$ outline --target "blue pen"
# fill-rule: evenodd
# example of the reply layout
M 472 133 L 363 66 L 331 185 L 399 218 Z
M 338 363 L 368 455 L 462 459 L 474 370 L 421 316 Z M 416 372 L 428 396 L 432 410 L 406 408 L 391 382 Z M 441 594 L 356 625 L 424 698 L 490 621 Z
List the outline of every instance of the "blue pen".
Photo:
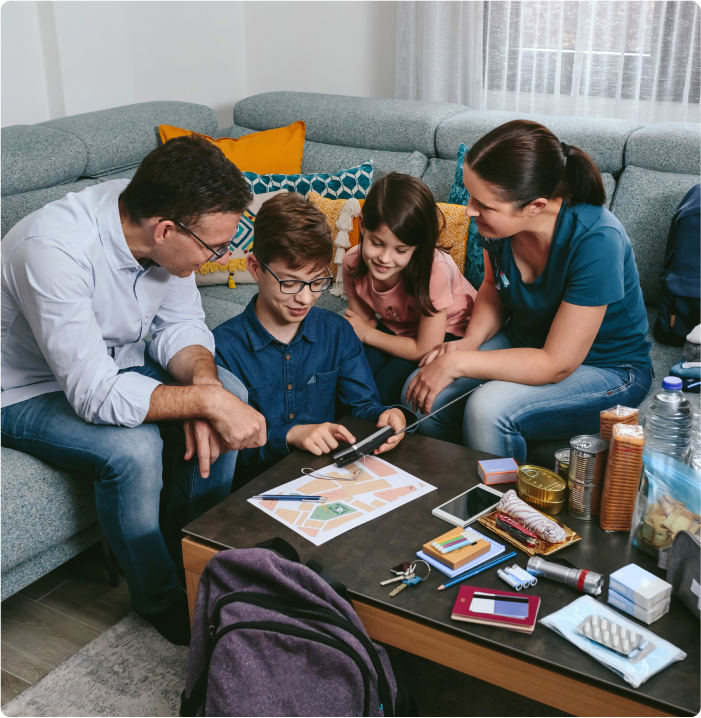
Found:
M 322 496 L 288 495 L 257 495 L 259 496 L 250 497 L 255 500 L 278 501 L 293 501 L 302 502 L 325 503 L 328 497 Z
M 499 556 L 492 561 L 476 567 L 457 576 L 448 582 L 438 587 L 438 590 L 443 590 L 462 581 L 499 564 L 517 555 L 516 551 L 512 551 L 507 554 Z

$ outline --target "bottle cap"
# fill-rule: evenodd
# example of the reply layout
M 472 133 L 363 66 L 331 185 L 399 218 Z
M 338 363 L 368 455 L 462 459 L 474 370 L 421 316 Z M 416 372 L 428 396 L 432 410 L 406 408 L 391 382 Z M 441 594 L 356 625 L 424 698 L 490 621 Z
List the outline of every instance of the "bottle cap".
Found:
M 683 386 L 681 379 L 676 377 L 669 376 L 664 378 L 662 383 L 663 389 L 675 391 L 681 391 Z

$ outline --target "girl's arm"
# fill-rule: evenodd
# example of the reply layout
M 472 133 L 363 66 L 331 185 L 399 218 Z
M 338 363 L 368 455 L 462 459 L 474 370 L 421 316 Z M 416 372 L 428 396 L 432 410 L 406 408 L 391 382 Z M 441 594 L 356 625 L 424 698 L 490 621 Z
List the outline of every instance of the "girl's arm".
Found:
M 374 321 L 376 313 L 369 305 L 359 298 L 348 296 L 348 305 L 350 310 L 366 322 Z
M 439 347 L 444 340 L 447 321 L 447 313 L 444 309 L 432 316 L 420 316 L 417 338 L 401 337 L 387 334 L 378 330 L 369 322 L 362 319 L 351 308 L 345 315 L 352 325 L 362 343 L 387 352 L 397 357 L 417 362 L 428 352 Z
M 571 304 L 563 301 L 557 313 L 542 349 L 518 348 L 481 352 L 472 350 L 446 353 L 421 370 L 408 386 L 407 399 L 424 413 L 429 413 L 436 396 L 454 380 L 463 376 L 478 379 L 506 381 L 528 385 L 542 385 L 560 382 L 574 372 L 584 361 L 597 335 L 606 312 L 607 305 L 591 307 Z
M 442 346 L 426 355 L 421 362 L 420 366 L 425 366 L 448 351 L 461 350 L 475 350 L 499 331 L 508 317 L 508 309 L 502 304 L 495 286 L 493 274 L 487 251 L 483 249 L 485 270 L 484 279 L 475 299 L 471 316 L 464 338 L 453 342 L 446 342 Z

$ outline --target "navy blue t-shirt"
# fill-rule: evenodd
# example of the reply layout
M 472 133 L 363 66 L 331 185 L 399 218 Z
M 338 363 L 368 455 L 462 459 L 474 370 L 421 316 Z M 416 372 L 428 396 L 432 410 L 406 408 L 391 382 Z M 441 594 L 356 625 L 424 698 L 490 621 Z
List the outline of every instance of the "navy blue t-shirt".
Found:
M 543 348 L 555 316 L 563 301 L 580 306 L 595 306 L 608 305 L 601 327 L 583 364 L 607 368 L 625 364 L 643 368 L 651 368 L 650 343 L 646 339 L 648 323 L 631 243 L 623 227 L 616 217 L 603 207 L 586 204 L 568 205 L 563 202 L 557 221 L 545 268 L 535 281 L 529 284 L 523 282 L 512 251 L 511 239 L 479 239 L 488 253 L 501 303 L 512 312 L 504 330 L 513 347 Z

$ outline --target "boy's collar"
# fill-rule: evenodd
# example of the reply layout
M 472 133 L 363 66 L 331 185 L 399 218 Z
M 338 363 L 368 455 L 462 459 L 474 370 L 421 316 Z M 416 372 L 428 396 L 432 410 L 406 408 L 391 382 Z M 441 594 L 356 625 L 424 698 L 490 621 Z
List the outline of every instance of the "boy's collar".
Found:
M 254 352 L 266 347 L 269 343 L 279 341 L 269 333 L 261 323 L 256 314 L 254 307 L 258 294 L 256 294 L 250 301 L 244 312 L 243 322 Z M 312 342 L 316 342 L 316 326 L 314 314 L 315 307 L 312 306 L 301 324 L 299 329 L 290 344 L 294 343 L 302 336 Z

